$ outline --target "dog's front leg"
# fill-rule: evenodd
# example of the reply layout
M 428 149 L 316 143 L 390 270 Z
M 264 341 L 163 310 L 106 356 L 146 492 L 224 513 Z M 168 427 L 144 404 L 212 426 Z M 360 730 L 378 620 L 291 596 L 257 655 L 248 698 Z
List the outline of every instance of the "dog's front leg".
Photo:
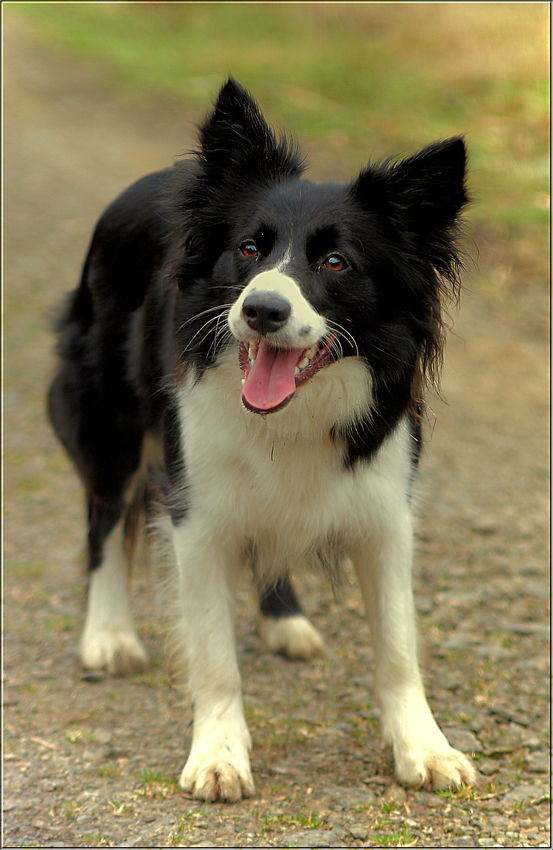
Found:
M 354 561 L 368 614 L 374 644 L 376 693 L 381 709 L 381 717 L 384 739 L 392 744 L 396 773 L 400 781 L 411 785 L 433 787 L 440 789 L 475 782 L 475 772 L 469 760 L 451 747 L 433 717 L 426 699 L 417 659 L 415 615 L 412 586 L 412 522 L 408 505 L 398 511 L 397 504 L 381 521 L 379 529 L 354 554 Z
M 198 798 L 207 801 L 221 800 L 235 802 L 252 794 L 254 789 L 249 760 L 251 742 L 244 715 L 235 641 L 235 588 L 239 565 L 237 553 L 232 553 L 205 530 L 199 532 L 185 520 L 184 525 L 173 530 L 173 535 L 178 571 L 181 617 L 178 626 L 178 651 L 186 671 L 193 710 L 193 735 L 190 755 L 180 777 L 181 786 Z

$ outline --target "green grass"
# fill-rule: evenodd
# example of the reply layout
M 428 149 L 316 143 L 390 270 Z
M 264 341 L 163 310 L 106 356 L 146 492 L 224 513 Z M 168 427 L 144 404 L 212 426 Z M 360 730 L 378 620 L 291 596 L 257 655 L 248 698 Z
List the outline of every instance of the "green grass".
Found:
M 303 829 L 323 829 L 328 827 L 328 823 L 325 817 L 317 812 L 310 811 L 308 812 L 301 812 L 294 814 L 280 814 L 278 815 L 257 813 L 257 817 L 261 824 L 261 835 L 266 836 L 271 832 L 275 830 L 279 830 L 285 827 L 300 827 Z
M 88 835 L 83 836 L 83 840 L 84 844 L 81 846 L 92 847 L 100 847 L 113 846 L 113 843 L 109 837 L 98 831 L 99 832 L 87 834 Z
M 149 768 L 143 768 L 139 774 L 139 786 L 134 790 L 138 796 L 152 798 L 156 797 L 163 798 L 173 795 L 178 792 L 178 781 L 173 777 L 167 775 L 161 771 L 156 771 Z
M 408 830 L 404 828 L 385 835 L 375 835 L 373 839 L 376 846 L 383 847 L 405 847 L 412 846 L 415 840 L 414 835 Z
M 549 6 L 540 3 L 440 4 L 176 3 L 4 3 L 4 27 L 10 26 L 11 16 L 24 16 L 39 43 L 101 69 L 102 84 L 120 91 L 167 96 L 203 115 L 225 76 L 230 73 L 251 89 L 275 123 L 290 127 L 303 143 L 320 151 L 319 168 L 330 172 L 338 161 L 349 171 L 361 166 L 367 158 L 412 151 L 434 139 L 464 133 L 470 148 L 471 186 L 475 202 L 471 215 L 471 228 L 484 233 L 484 241 L 504 244 L 501 274 L 489 277 L 489 289 L 501 293 L 514 287 L 548 283 L 549 239 Z
M 191 830 L 193 830 L 199 818 L 205 816 L 205 810 L 203 809 L 196 812 L 188 812 L 181 816 L 181 821 L 177 830 L 170 833 L 169 838 L 171 845 L 180 845 L 186 834 Z

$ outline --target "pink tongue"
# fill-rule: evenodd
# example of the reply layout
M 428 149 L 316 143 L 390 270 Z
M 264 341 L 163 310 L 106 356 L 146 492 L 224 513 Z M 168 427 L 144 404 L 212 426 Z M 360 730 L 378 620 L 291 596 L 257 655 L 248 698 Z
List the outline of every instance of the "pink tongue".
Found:
M 249 406 L 258 410 L 270 410 L 280 405 L 296 391 L 295 376 L 295 368 L 301 357 L 304 349 L 297 349 L 289 350 L 272 348 L 266 340 L 260 340 L 257 356 L 252 365 L 242 391 L 245 399 Z

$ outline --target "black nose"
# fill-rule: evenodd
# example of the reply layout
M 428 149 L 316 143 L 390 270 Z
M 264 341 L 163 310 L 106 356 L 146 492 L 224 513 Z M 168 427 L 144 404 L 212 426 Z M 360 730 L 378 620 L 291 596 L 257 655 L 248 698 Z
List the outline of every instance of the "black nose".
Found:
M 249 327 L 263 335 L 280 329 L 287 321 L 291 314 L 291 304 L 283 297 L 277 294 L 269 292 L 253 292 L 245 298 L 242 308 L 242 314 Z

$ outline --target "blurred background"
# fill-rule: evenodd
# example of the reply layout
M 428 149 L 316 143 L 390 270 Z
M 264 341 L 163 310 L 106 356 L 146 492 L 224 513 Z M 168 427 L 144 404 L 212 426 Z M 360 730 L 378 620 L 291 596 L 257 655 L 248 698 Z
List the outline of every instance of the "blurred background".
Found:
M 320 173 L 348 175 L 368 159 L 417 150 L 433 139 L 464 133 L 471 152 L 471 190 L 476 202 L 470 214 L 471 227 L 486 258 L 492 250 L 495 268 L 482 267 L 480 281 L 488 293 L 502 298 L 548 280 L 549 150 L 549 5 L 545 3 L 327 3 L 152 3 L 6 4 L 4 12 L 7 29 L 14 18 L 22 18 L 35 44 L 78 62 L 99 84 L 99 96 L 170 102 L 173 115 L 201 117 L 226 75 L 231 73 L 253 92 L 275 122 L 291 128 L 310 153 Z M 500 242 L 501 257 L 493 249 Z
M 68 845 L 102 846 L 137 839 L 137 846 L 173 844 L 164 819 L 177 808 L 152 795 L 140 798 L 133 824 L 113 815 L 105 794 L 134 810 L 133 789 L 146 769 L 164 776 L 166 795 L 178 794 L 174 778 L 181 764 L 181 710 L 166 681 L 160 609 L 148 573 L 133 577 L 140 630 L 153 657 L 152 671 L 134 679 L 135 690 L 110 679 L 91 685 L 80 680 L 75 656 L 83 617 L 85 578 L 79 566 L 85 538 L 81 485 L 46 422 L 44 398 L 55 366 L 52 321 L 64 293 L 76 285 L 95 220 L 114 196 L 145 173 L 164 167 L 194 146 L 196 129 L 229 72 L 250 89 L 273 124 L 294 132 L 317 179 L 348 180 L 371 159 L 413 153 L 433 140 L 462 133 L 469 147 L 471 206 L 466 215 L 467 270 L 460 313 L 453 313 L 443 379 L 443 399 L 430 398 L 415 576 L 425 677 L 438 720 L 470 732 L 484 780 L 479 796 L 456 797 L 456 806 L 480 806 L 479 816 L 522 783 L 539 783 L 549 771 L 549 264 L 550 254 L 549 3 L 14 3 L 2 4 L 4 125 L 3 200 L 4 627 L 6 780 L 11 802 L 4 836 L 14 845 L 63 837 Z M 259 813 L 278 785 L 284 822 L 290 826 L 300 811 L 328 812 L 320 791 L 329 776 L 342 788 L 373 771 L 391 777 L 390 759 L 379 746 L 366 659 L 370 640 L 358 591 L 349 576 L 337 601 L 320 576 L 301 579 L 301 599 L 330 646 L 326 657 L 294 667 L 263 652 L 255 636 L 255 607 L 246 584 L 240 592 L 239 642 L 259 793 L 252 802 L 210 816 L 219 840 L 235 817 L 251 812 L 253 843 L 278 835 L 259 831 Z M 374 846 L 448 846 L 456 815 L 432 808 L 424 835 L 413 826 L 379 826 L 365 810 L 356 816 Z M 525 810 L 527 825 L 477 827 L 488 843 L 549 845 L 547 813 Z M 100 723 L 103 737 L 131 757 L 87 765 L 84 742 Z M 55 776 L 58 781 L 39 800 L 35 789 Z M 335 747 L 337 717 L 348 742 Z

